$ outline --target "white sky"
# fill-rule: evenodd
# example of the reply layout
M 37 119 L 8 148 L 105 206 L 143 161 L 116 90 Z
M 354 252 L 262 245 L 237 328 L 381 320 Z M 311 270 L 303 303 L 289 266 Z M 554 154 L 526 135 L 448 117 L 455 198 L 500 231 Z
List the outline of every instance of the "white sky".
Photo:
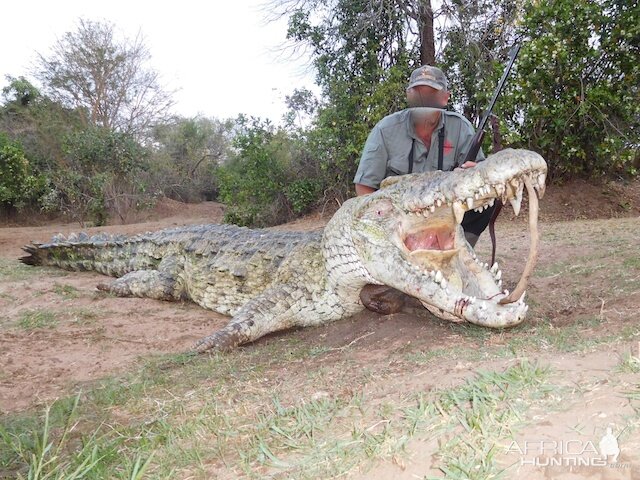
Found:
M 149 66 L 161 73 L 163 83 L 171 89 L 180 89 L 174 96 L 177 103 L 173 111 L 186 117 L 201 114 L 208 117 L 227 118 L 243 113 L 277 121 L 285 111 L 284 98 L 296 88 L 313 88 L 313 71 L 301 60 L 278 55 L 277 50 L 286 40 L 286 22 L 266 23 L 261 9 L 263 0 L 198 1 L 184 0 L 167 2 L 144 0 L 33 0 L 29 2 L 5 2 L 0 9 L 2 20 L 0 31 L 0 89 L 6 85 L 5 75 L 16 77 L 23 75 L 35 83 L 30 72 L 39 52 L 46 56 L 54 42 L 66 32 L 75 30 L 78 18 L 113 22 L 117 32 L 132 38 L 141 31 L 152 56 Z

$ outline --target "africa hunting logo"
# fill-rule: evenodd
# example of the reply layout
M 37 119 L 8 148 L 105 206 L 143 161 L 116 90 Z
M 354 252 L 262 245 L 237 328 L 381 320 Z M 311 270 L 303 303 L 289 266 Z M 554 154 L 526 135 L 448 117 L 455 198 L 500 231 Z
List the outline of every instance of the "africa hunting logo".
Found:
M 596 448 L 595 442 L 576 439 L 564 440 L 535 440 L 513 441 L 506 450 L 506 454 L 520 454 L 520 465 L 528 465 L 538 467 L 577 467 L 581 466 L 590 467 L 628 468 L 629 464 L 617 462 L 621 451 L 618 440 L 619 435 L 614 435 L 612 427 L 607 427 L 605 435 L 599 441 Z

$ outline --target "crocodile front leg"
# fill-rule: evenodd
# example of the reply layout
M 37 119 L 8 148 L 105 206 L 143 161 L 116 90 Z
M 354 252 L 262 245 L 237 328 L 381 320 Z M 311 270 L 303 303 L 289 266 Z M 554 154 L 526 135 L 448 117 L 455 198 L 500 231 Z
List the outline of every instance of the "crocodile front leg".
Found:
M 330 291 L 322 291 L 315 288 L 308 289 L 303 285 L 279 284 L 266 290 L 242 307 L 225 327 L 197 342 L 192 348 L 195 352 L 204 352 L 211 349 L 230 349 L 239 345 L 252 342 L 267 334 L 293 327 L 305 327 L 323 324 L 338 320 L 362 310 L 356 289 L 351 297 L 341 297 Z

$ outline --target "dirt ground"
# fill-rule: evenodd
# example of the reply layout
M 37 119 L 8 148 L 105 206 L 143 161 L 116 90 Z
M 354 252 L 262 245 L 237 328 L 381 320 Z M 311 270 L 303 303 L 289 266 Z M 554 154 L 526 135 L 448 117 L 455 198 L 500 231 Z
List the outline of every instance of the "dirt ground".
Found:
M 146 299 L 120 299 L 103 294 L 94 287 L 105 279 L 100 274 L 62 272 L 52 269 L 37 279 L 30 275 L 27 267 L 16 264 L 23 246 L 32 241 L 45 241 L 55 234 L 82 230 L 75 224 L 30 220 L 31 226 L 6 224 L 0 230 L 0 306 L 2 313 L 0 328 L 0 414 L 14 414 L 68 394 L 82 384 L 126 371 L 148 354 L 186 351 L 193 342 L 226 324 L 227 319 L 189 303 L 169 303 Z M 530 291 L 537 317 L 549 320 L 552 329 L 593 317 L 606 318 L 607 322 L 588 326 L 578 334 L 599 336 L 639 323 L 640 292 L 636 289 L 606 296 L 608 276 L 600 275 L 599 264 L 590 264 L 589 274 L 572 276 L 567 284 L 562 274 L 555 275 L 552 270 L 560 264 L 570 271 L 590 256 L 592 239 L 617 228 L 633 233 L 640 224 L 640 183 L 611 183 L 595 185 L 580 181 L 549 187 L 540 207 L 543 238 L 557 238 L 562 246 L 543 245 L 538 268 L 547 273 L 532 279 Z M 446 323 L 429 316 L 401 314 L 384 317 L 368 311 L 333 325 L 272 335 L 247 348 L 256 348 L 292 335 L 301 341 L 337 350 L 353 345 L 353 363 L 363 366 L 383 361 L 391 351 L 427 345 L 441 349 L 457 347 L 464 339 Z M 607 375 L 625 350 L 640 356 L 638 338 L 577 356 L 556 352 L 540 354 L 541 359 L 554 366 L 567 386 L 591 385 L 569 413 L 538 412 L 539 420 L 526 431 L 530 438 L 552 438 L 566 434 L 568 426 L 604 418 L 610 413 L 633 412 L 618 393 L 606 390 Z M 222 219 L 223 207 L 213 202 L 191 205 L 165 200 L 140 223 L 83 229 L 88 232 L 101 231 L 131 234 L 185 224 L 216 223 Z M 526 217 L 515 219 L 509 210 L 498 221 L 499 245 L 506 277 L 516 281 L 528 247 Z M 427 390 L 435 386 L 456 385 L 479 365 L 455 361 L 436 372 L 416 371 L 402 375 L 385 384 L 383 391 L 419 386 Z M 430 472 L 432 458 L 422 455 L 427 447 L 415 439 L 407 446 L 415 459 L 409 466 L 381 462 L 361 478 L 421 478 Z M 521 478 L 640 478 L 640 462 L 632 468 L 591 470 L 552 470 L 522 466 Z M 332 213 L 326 210 L 324 215 L 317 213 L 278 228 L 307 230 L 321 228 Z M 518 333 L 508 333 L 483 339 L 494 345 L 512 340 Z M 636 453 L 623 453 L 621 461 L 638 463 L 640 450 L 636 441 Z M 490 248 L 487 234 L 477 248 L 486 255 Z M 613 219 L 618 223 L 589 223 L 596 219 Z M 637 376 L 624 379 L 631 384 L 638 381 Z M 631 259 L 625 265 L 638 266 Z M 576 241 L 567 244 L 567 235 Z M 492 362 L 481 364 L 490 369 Z

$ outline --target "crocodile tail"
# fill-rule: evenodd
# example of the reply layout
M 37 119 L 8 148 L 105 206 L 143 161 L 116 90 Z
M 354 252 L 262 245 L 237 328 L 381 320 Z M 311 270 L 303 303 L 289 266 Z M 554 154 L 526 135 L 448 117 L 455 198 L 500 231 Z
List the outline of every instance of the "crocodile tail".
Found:
M 132 261 L 133 245 L 127 241 L 125 236 L 119 235 L 98 234 L 93 236 L 83 233 L 70 235 L 66 238 L 61 234 L 54 236 L 50 242 L 42 244 L 34 242 L 21 248 L 28 254 L 19 259 L 23 264 L 38 266 L 54 266 L 68 270 L 81 271 L 95 271 L 113 276 L 121 276 L 138 267 L 137 262 Z

